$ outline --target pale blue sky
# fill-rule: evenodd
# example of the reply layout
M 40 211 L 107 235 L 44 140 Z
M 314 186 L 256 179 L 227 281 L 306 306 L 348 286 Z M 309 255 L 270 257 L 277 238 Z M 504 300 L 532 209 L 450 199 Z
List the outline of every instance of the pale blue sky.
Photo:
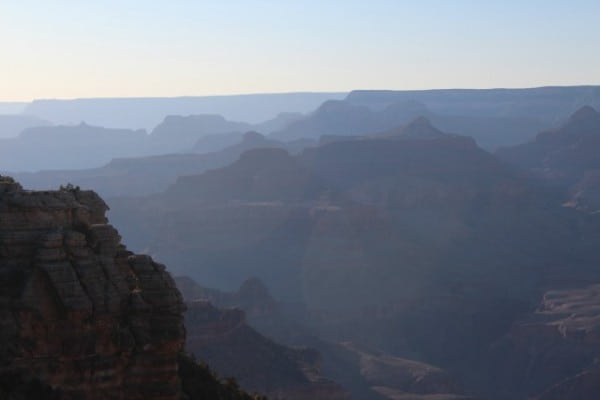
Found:
M 219 1 L 153 0 L 0 0 L 0 100 L 30 100 L 34 98 L 59 98 L 125 96 L 167 96 L 300 91 L 343 91 L 372 88 L 401 89 L 467 87 L 525 87 L 547 85 L 600 84 L 600 0 L 545 1 L 421 0 L 320 1 L 224 0 Z

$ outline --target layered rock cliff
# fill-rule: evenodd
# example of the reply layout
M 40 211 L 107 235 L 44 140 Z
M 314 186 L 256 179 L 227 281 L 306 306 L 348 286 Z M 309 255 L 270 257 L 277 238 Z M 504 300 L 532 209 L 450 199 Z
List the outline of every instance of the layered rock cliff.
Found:
M 59 393 L 61 399 L 178 399 L 182 397 L 178 368 L 178 356 L 183 347 L 185 335 L 182 313 L 184 308 L 181 297 L 165 267 L 146 256 L 132 254 L 121 244 L 118 232 L 108 222 L 104 214 L 108 207 L 94 192 L 68 188 L 57 191 L 37 192 L 26 191 L 10 178 L 0 177 L 0 376 L 35 382 Z

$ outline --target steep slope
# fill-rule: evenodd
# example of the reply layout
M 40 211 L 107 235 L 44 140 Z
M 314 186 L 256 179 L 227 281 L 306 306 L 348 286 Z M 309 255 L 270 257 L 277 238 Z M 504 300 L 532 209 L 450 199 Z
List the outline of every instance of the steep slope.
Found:
M 564 178 L 569 178 L 571 174 L 579 174 L 581 169 L 587 164 L 597 162 L 590 148 L 596 146 L 600 136 L 600 113 L 586 105 L 570 116 L 568 120 L 556 129 L 539 133 L 532 142 L 513 147 L 498 150 L 497 155 L 506 161 L 522 168 L 532 168 L 549 170 L 549 175 L 555 170 L 570 170 L 564 172 Z
M 498 370 L 507 375 L 503 377 L 504 385 L 496 387 L 499 397 L 509 398 L 524 388 L 532 396 L 540 395 L 539 399 L 591 399 L 597 397 L 600 392 L 600 387 L 597 380 L 599 372 L 598 358 L 600 354 L 600 285 L 594 284 L 547 291 L 536 309 L 516 322 L 503 340 L 497 343 L 493 350 L 498 364 L 506 367 Z
M 180 277 L 175 279 L 189 307 L 186 313 L 187 350 L 206 361 L 222 376 L 235 376 L 243 387 L 266 394 L 271 398 L 300 399 L 311 399 L 315 398 L 332 399 L 348 398 L 346 392 L 335 383 L 325 378 L 321 372 L 321 363 L 319 354 L 314 350 L 307 348 L 292 348 L 280 345 L 254 330 L 246 321 L 247 314 L 251 320 L 276 313 L 277 304 L 260 281 L 256 279 L 251 279 L 245 282 L 235 294 L 204 288 L 188 277 Z M 212 304 L 219 305 L 216 309 Z
M 537 135 L 534 141 L 518 146 L 500 149 L 495 153 L 498 157 L 510 164 L 527 171 L 536 178 L 565 191 L 566 200 L 570 206 L 593 211 L 600 208 L 600 204 L 596 199 L 598 195 L 598 189 L 596 176 L 600 170 L 600 158 L 598 151 L 600 147 L 600 113 L 591 107 L 585 106 L 570 116 L 568 120 L 556 129 L 543 132 Z
M 181 387 L 177 372 L 177 359 L 185 338 L 182 315 L 183 307 L 181 296 L 163 265 L 155 263 L 150 257 L 132 254 L 120 243 L 120 237 L 104 216 L 107 206 L 94 192 L 71 190 L 48 192 L 26 192 L 10 178 L 3 177 L 0 182 L 0 241 L 1 305 L 0 310 L 1 358 L 0 375 L 18 374 L 26 380 L 35 379 L 60 391 L 63 399 L 180 399 Z
M 277 344 L 256 332 L 245 323 L 244 312 L 235 309 L 219 310 L 206 301 L 189 302 L 185 316 L 187 333 L 186 346 L 187 351 L 206 361 L 222 376 L 235 376 L 241 386 L 249 390 L 264 393 L 270 398 L 295 400 L 324 399 L 338 400 L 348 398 L 347 394 L 337 384 L 320 376 L 318 352 L 308 349 L 292 349 Z
M 342 384 L 353 399 L 385 399 L 433 397 L 451 399 L 466 399 L 471 397 L 459 394 L 463 390 L 453 377 L 445 371 L 427 364 L 400 358 L 361 348 L 351 343 L 332 343 L 321 340 L 312 335 L 302 324 L 301 318 L 289 319 L 291 315 L 287 309 L 289 305 L 278 303 L 269 293 L 266 287 L 255 277 L 244 282 L 236 292 L 225 292 L 202 287 L 188 277 L 174 278 L 185 299 L 208 301 L 221 307 L 236 307 L 244 311 L 248 318 L 248 324 L 269 337 L 275 337 L 292 344 L 302 344 L 317 348 L 320 354 L 319 370 L 325 375 Z M 277 352 L 277 347 L 271 345 L 269 350 L 261 353 L 278 353 L 288 354 L 299 363 L 307 363 L 299 356 L 303 353 L 281 349 Z M 240 370 L 239 377 L 258 373 L 252 369 L 246 369 L 239 365 L 244 362 L 236 361 Z M 258 375 L 264 379 L 265 373 L 269 371 L 269 367 L 262 367 Z M 306 354 L 314 354 L 309 359 L 316 358 L 316 353 L 305 351 Z M 236 354 L 248 354 L 248 350 L 236 352 Z M 230 351 L 222 351 L 213 356 L 217 356 Z M 253 349 L 261 346 L 246 346 Z M 231 316 L 240 314 L 232 311 Z M 252 365 L 257 366 L 257 362 L 253 360 Z M 291 379 L 288 375 L 282 381 Z M 228 364 L 221 361 L 226 369 Z M 273 365 L 273 361 L 266 364 Z

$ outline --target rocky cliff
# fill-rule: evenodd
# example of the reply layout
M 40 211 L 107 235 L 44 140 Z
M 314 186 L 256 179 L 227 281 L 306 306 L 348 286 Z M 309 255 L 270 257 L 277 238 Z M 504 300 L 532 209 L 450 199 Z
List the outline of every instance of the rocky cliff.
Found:
M 563 193 L 565 205 L 587 212 L 594 212 L 600 209 L 600 192 L 599 188 L 600 164 L 600 158 L 597 151 L 600 146 L 600 112 L 589 106 L 584 106 L 574 113 L 561 125 L 554 129 L 540 132 L 533 141 L 516 146 L 499 149 L 495 155 L 505 162 L 521 169 L 538 181 L 555 188 Z
M 500 366 L 498 370 L 503 383 L 497 390 L 499 394 L 498 398 L 514 398 L 516 392 L 527 392 L 530 398 L 548 399 L 596 399 L 600 390 L 600 361 L 600 285 L 596 284 L 547 291 L 536 310 L 515 322 L 504 338 L 496 344 L 493 350 L 496 355 L 495 365 Z
M 107 206 L 94 192 L 68 188 L 57 191 L 35 192 L 25 190 L 10 178 L 1 177 L 0 186 L 0 376 L 35 382 L 41 387 L 50 387 L 64 399 L 181 399 L 181 384 L 178 374 L 178 356 L 183 347 L 185 336 L 182 313 L 184 308 L 181 297 L 165 267 L 147 256 L 135 255 L 121 244 L 118 232 L 110 225 L 105 217 Z
M 343 400 L 348 398 L 347 393 L 336 383 L 322 376 L 320 372 L 320 357 L 317 351 L 308 348 L 296 349 L 280 345 L 261 335 L 246 324 L 244 312 L 237 309 L 219 309 L 204 301 L 188 302 L 188 310 L 185 316 L 188 333 L 186 345 L 188 351 L 206 361 L 222 376 L 235 376 L 245 389 L 266 393 L 269 399 L 305 400 L 314 399 Z

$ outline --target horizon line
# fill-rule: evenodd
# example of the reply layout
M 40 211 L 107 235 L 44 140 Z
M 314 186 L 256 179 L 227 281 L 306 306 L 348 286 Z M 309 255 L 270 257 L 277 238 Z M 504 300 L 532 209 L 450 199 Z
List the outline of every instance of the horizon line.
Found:
M 504 86 L 482 87 L 443 87 L 412 89 L 374 89 L 327 90 L 319 91 L 306 90 L 273 92 L 254 92 L 222 94 L 155 96 L 99 96 L 95 97 L 91 96 L 73 97 L 47 97 L 35 98 L 28 100 L 4 100 L 0 99 L 0 103 L 27 104 L 43 101 L 64 101 L 87 100 L 131 100 L 176 99 L 204 98 L 227 97 L 263 96 L 276 95 L 323 94 L 349 94 L 353 92 L 416 92 L 439 91 L 480 91 L 503 90 L 528 90 L 541 89 L 564 88 L 589 88 L 600 87 L 600 83 L 596 84 L 557 84 L 534 86 Z

